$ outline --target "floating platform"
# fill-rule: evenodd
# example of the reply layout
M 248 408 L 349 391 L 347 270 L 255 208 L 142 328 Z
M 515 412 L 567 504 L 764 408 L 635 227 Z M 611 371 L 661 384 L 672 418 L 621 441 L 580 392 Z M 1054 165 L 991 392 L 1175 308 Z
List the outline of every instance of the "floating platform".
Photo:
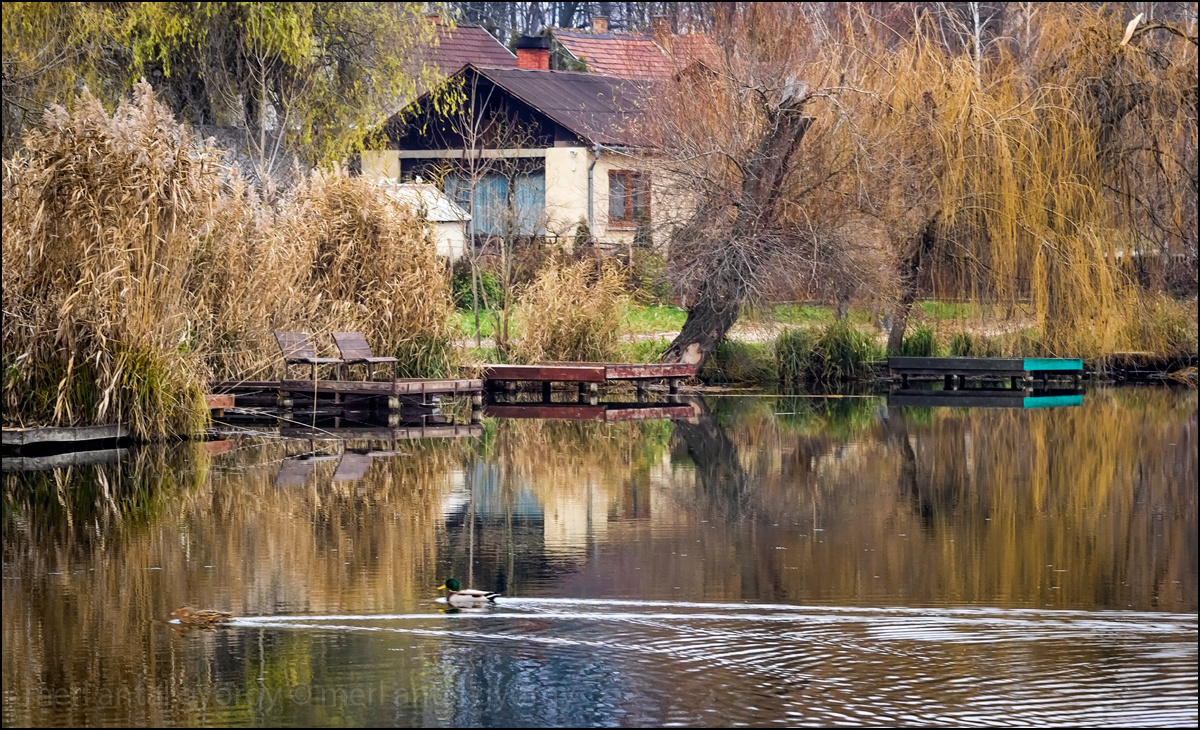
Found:
M 1083 403 L 1083 394 L 1075 391 L 1032 391 L 1001 389 L 970 388 L 957 390 L 901 390 L 888 394 L 887 407 L 936 407 L 959 408 L 1011 408 L 1022 409 L 1079 406 Z
M 1030 387 L 1034 378 L 1048 379 L 1069 378 L 1077 381 L 1083 376 L 1083 361 L 1077 358 L 1026 358 L 920 357 L 888 357 L 887 364 L 890 372 L 906 384 L 910 377 L 931 376 L 944 378 L 948 388 L 955 388 L 960 381 L 968 379 L 1000 379 L 1011 378 L 1013 387 Z

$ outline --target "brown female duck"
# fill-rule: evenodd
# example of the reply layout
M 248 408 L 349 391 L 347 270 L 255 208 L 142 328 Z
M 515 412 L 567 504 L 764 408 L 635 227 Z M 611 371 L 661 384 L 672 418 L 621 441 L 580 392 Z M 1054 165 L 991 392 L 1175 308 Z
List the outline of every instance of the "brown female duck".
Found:
M 180 623 L 190 625 L 211 625 L 232 620 L 232 613 L 208 609 L 195 609 L 187 604 L 172 612 L 171 617 L 178 619 Z

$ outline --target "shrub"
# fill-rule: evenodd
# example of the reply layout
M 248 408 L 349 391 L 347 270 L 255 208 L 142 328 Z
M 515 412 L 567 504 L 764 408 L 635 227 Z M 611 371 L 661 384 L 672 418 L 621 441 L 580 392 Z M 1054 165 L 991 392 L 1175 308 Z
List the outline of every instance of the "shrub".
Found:
M 470 262 L 461 258 L 453 266 L 451 278 L 452 297 L 457 308 L 472 311 L 473 307 L 472 268 Z M 503 306 L 504 296 L 503 286 L 496 274 L 486 269 L 479 269 L 477 289 L 480 309 L 499 308 Z
M 855 328 L 841 319 L 829 325 L 823 330 L 814 347 L 810 371 L 812 380 L 828 383 L 869 378 L 873 375 L 872 362 L 884 358 L 884 352 L 871 335 Z
M 771 346 L 755 343 L 748 343 L 727 339 L 720 343 L 716 351 L 705 360 L 698 377 L 705 382 L 744 383 L 772 383 L 778 380 L 778 372 Z
M 598 265 L 588 260 L 572 263 L 559 260 L 546 266 L 520 296 L 518 302 L 518 317 L 524 324 L 522 332 L 513 342 L 510 361 L 527 363 L 542 360 L 595 361 L 608 360 L 614 355 L 619 338 L 622 314 L 627 303 L 620 271 L 611 264 Z
M 815 337 L 809 328 L 786 328 L 776 340 L 775 347 L 776 366 L 780 381 L 785 384 L 801 384 L 809 378 L 813 363 L 813 352 L 816 345 Z
M 902 356 L 923 357 L 940 357 L 940 349 L 936 334 L 932 328 L 925 324 L 921 324 L 907 337 L 902 340 L 901 351 Z

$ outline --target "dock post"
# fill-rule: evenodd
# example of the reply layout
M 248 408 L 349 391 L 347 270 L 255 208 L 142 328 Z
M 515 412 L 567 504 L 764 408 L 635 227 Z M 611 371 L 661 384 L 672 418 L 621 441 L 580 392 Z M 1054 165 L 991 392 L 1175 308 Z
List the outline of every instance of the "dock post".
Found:
M 639 379 L 636 383 L 637 402 L 646 402 L 648 398 L 645 381 Z
M 578 385 L 578 392 L 577 399 L 580 404 L 586 402 L 587 396 L 587 383 L 579 382 Z
M 909 384 L 909 377 L 907 373 L 901 374 L 901 387 L 907 388 Z
M 945 390 L 957 390 L 957 376 L 954 374 L 946 374 L 944 377 L 944 386 Z
M 678 394 L 679 388 L 679 378 L 669 378 L 668 383 L 669 387 L 668 392 L 670 395 L 674 395 Z
M 543 402 L 549 403 L 552 399 L 552 381 L 547 380 L 542 382 L 542 396 Z

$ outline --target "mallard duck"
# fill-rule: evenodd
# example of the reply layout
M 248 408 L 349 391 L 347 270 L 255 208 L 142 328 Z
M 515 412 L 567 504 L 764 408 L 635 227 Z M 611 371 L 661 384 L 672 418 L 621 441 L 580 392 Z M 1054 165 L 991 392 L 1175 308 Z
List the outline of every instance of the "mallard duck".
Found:
M 178 619 L 182 624 L 195 625 L 209 625 L 232 620 L 232 613 L 208 609 L 195 609 L 188 605 L 184 605 L 173 612 L 171 616 Z
M 502 594 L 474 589 L 462 589 L 458 580 L 451 578 L 446 580 L 444 584 L 438 587 L 438 590 L 448 590 L 447 602 L 453 605 L 472 606 L 494 601 L 496 597 Z

